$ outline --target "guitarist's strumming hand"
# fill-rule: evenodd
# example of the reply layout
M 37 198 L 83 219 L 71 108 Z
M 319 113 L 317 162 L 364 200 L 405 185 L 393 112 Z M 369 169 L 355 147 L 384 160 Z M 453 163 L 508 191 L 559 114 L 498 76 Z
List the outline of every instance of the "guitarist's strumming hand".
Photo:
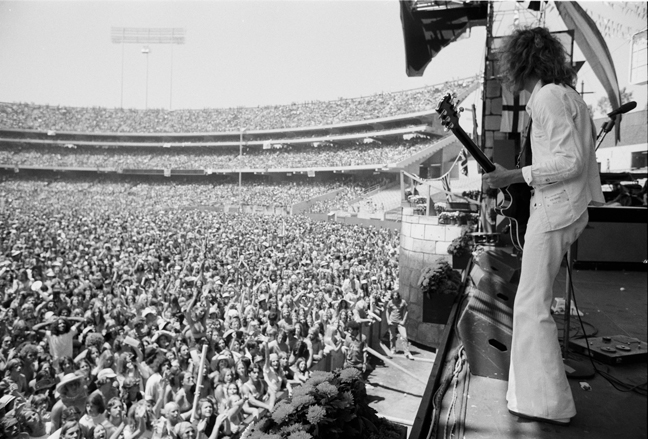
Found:
M 521 169 L 517 169 L 509 170 L 500 165 L 495 162 L 495 170 L 489 173 L 483 174 L 482 179 L 490 188 L 503 188 L 515 183 L 525 183 L 525 181 Z

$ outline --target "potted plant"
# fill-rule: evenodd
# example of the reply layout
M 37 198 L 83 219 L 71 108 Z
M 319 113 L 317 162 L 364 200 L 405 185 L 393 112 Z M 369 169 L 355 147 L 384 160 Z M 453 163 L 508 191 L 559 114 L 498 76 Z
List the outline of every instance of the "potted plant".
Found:
M 451 217 L 450 213 L 446 212 L 443 212 L 438 215 L 438 223 L 441 224 L 450 224 L 451 218 L 450 220 Z
M 446 251 L 453 257 L 453 268 L 458 269 L 465 269 L 467 266 L 470 259 L 473 248 L 473 243 L 472 238 L 468 235 L 469 227 L 463 227 L 461 235 L 453 240 Z
M 438 258 L 432 265 L 423 269 L 420 276 L 417 284 L 423 293 L 428 295 L 437 294 L 443 294 L 445 295 L 456 294 L 459 290 L 461 283 L 461 274 L 453 269 L 445 258 Z
M 242 439 L 365 439 L 404 439 L 407 434 L 407 429 L 377 416 L 376 411 L 370 406 L 361 372 L 355 368 L 338 369 L 333 372 L 315 371 L 305 383 L 295 389 L 291 398 L 279 401 L 275 406 L 271 413 L 248 427 L 242 435 Z

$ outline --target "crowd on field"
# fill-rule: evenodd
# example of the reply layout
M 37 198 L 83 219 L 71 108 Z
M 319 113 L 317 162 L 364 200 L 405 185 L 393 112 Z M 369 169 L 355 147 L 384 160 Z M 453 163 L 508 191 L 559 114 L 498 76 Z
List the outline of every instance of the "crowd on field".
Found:
M 239 148 L 220 149 L 215 147 L 173 149 L 144 147 L 138 148 L 125 147 L 121 148 L 75 147 L 34 145 L 17 143 L 11 144 L 4 143 L 0 145 L 0 164 L 9 164 L 17 166 L 28 166 L 124 169 L 209 169 L 213 170 L 226 169 L 234 170 L 247 169 L 323 168 L 368 165 L 382 165 L 396 163 L 435 143 L 432 139 L 414 140 L 380 144 L 336 145 L 322 145 L 318 147 L 307 145 L 286 146 L 279 149 L 246 148 L 243 155 L 239 155 Z
M 3 197 L 2 203 L 11 203 L 16 192 L 37 200 L 43 205 L 58 203 L 59 197 L 72 196 L 79 191 L 89 195 L 78 202 L 88 203 L 90 207 L 101 208 L 103 204 L 122 205 L 126 208 L 165 209 L 200 206 L 206 208 L 212 208 L 225 205 L 232 206 L 242 205 L 283 207 L 289 212 L 292 205 L 339 190 L 343 194 L 333 198 L 334 202 L 326 202 L 326 206 L 343 208 L 346 201 L 361 196 L 370 187 L 386 180 L 371 178 L 359 179 L 349 178 L 336 181 L 269 181 L 243 179 L 241 186 L 235 181 L 197 181 L 188 179 L 180 180 L 176 179 L 152 180 L 144 176 L 131 176 L 122 179 L 93 177 L 79 178 L 36 178 L 24 176 L 24 178 L 9 178 L 0 185 L 0 193 Z M 327 213 L 321 207 L 308 212 Z
M 351 366 L 366 372 L 367 362 L 359 327 L 388 316 L 392 348 L 407 316 L 407 305 L 397 294 L 399 235 L 394 231 L 315 221 L 300 216 L 278 217 L 219 213 L 200 209 L 179 209 L 164 188 L 124 189 L 115 184 L 80 183 L 7 179 L 1 183 L 0 288 L 0 433 L 1 437 L 126 439 L 145 438 L 209 438 L 236 437 L 248 420 L 273 407 L 278 398 L 291 393 L 327 357 L 332 368 Z M 186 186 L 178 197 L 201 199 Z

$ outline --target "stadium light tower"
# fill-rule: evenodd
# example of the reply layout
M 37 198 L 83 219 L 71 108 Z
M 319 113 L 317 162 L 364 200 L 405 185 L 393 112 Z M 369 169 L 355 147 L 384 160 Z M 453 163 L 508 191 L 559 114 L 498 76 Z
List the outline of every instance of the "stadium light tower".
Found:
M 111 39 L 113 43 L 122 45 L 121 87 L 121 97 L 120 104 L 123 109 L 123 96 L 124 92 L 123 88 L 124 80 L 124 44 L 143 44 L 142 53 L 146 55 L 147 62 L 146 73 L 146 106 L 148 98 L 148 56 L 150 52 L 148 45 L 155 44 L 171 44 L 171 49 L 169 109 L 172 109 L 172 89 L 173 67 L 173 44 L 185 44 L 185 28 L 139 28 L 111 27 Z
M 145 92 L 145 109 L 149 108 L 148 107 L 148 88 L 149 66 L 149 56 L 150 50 L 148 46 L 144 46 L 141 50 L 142 54 L 146 55 L 146 71 Z
M 242 166 L 243 148 L 243 137 L 246 130 L 246 128 L 241 128 L 240 131 L 239 154 L 239 160 L 241 164 L 241 165 L 238 166 Z M 243 168 L 239 167 L 239 211 L 242 207 L 242 169 Z

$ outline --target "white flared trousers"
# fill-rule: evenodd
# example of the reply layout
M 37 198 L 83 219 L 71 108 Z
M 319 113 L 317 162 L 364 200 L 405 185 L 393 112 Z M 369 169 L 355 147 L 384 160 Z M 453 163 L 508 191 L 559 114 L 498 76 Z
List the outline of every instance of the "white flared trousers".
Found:
M 551 315 L 550 309 L 553 297 L 553 283 L 559 271 L 562 259 L 571 244 L 575 242 L 589 221 L 587 211 L 574 223 L 562 229 L 546 232 L 537 232 L 533 230 L 543 230 L 541 215 L 534 214 L 534 204 L 532 199 L 531 216 L 525 237 L 520 280 L 514 303 L 510 369 L 507 395 L 508 409 L 522 414 L 550 419 L 574 418 L 576 411 L 573 397 L 565 372 L 556 325 Z

